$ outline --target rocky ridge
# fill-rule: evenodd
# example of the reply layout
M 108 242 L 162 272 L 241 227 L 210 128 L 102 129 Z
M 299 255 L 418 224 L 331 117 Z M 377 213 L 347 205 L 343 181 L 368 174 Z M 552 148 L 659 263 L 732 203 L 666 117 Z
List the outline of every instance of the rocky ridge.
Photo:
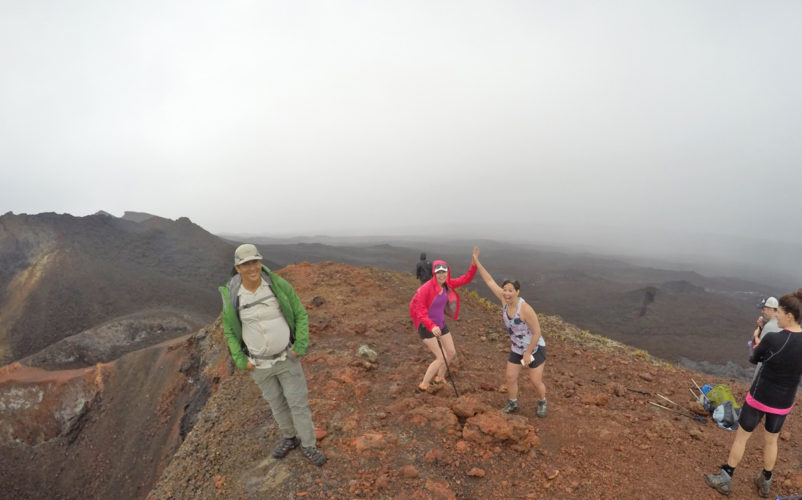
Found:
M 703 481 L 703 474 L 714 471 L 725 458 L 733 436 L 709 421 L 705 424 L 649 405 L 660 393 L 692 411 L 700 411 L 689 391 L 692 377 L 700 383 L 728 383 L 740 398 L 747 389 L 742 383 L 701 375 L 652 358 L 646 353 L 580 330 L 556 317 L 540 317 L 549 350 L 544 379 L 548 389 L 549 415 L 544 420 L 535 417 L 535 396 L 524 376 L 521 380 L 521 412 L 508 416 L 499 411 L 505 402 L 504 369 L 509 343 L 500 321 L 498 306 L 471 294 L 464 294 L 460 320 L 450 323 L 460 359 L 451 367 L 459 398 L 450 384 L 434 394 L 417 394 L 414 389 L 430 359 L 407 318 L 408 302 L 418 283 L 412 276 L 370 268 L 329 263 L 291 265 L 280 272 L 294 285 L 310 314 L 311 344 L 304 362 L 320 447 L 330 459 L 321 469 L 310 465 L 298 451 L 279 461 L 269 457 L 278 435 L 268 407 L 247 374 L 239 371 L 221 381 L 198 416 L 197 422 L 148 496 L 152 499 L 271 498 L 445 498 L 719 498 Z M 802 424 L 791 416 L 782 432 L 774 492 L 785 495 L 802 492 L 802 461 L 797 441 Z M 751 441 L 734 480 L 732 498 L 754 498 L 751 476 L 761 468 L 759 436 Z M 223 343 L 219 323 L 209 332 L 210 342 Z
M 9 363 L 34 354 L 67 337 L 73 336 L 109 321 L 146 310 L 171 308 L 195 316 L 203 325 L 212 320 L 219 301 L 215 287 L 229 275 L 233 245 L 209 233 L 184 217 L 174 221 L 152 216 L 137 222 L 101 214 L 82 217 L 50 213 L 31 215 L 6 213 L 0 217 L 0 363 Z

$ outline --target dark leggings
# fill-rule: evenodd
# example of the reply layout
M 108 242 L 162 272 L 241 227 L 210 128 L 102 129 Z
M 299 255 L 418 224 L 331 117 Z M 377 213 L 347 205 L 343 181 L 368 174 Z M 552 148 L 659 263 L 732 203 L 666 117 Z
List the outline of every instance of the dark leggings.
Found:
M 764 414 L 766 418 L 764 425 L 766 431 L 770 433 L 779 433 L 787 415 L 780 415 L 761 411 L 750 406 L 748 403 L 744 402 L 739 419 L 739 425 L 746 431 L 751 433 L 757 426 Z

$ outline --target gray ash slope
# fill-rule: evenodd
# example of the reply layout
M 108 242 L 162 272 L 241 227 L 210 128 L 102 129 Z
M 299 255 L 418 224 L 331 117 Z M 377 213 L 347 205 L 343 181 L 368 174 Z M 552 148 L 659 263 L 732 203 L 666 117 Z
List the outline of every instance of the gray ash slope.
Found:
M 171 308 L 196 316 L 196 322 L 209 322 L 219 310 L 216 287 L 228 277 L 233 245 L 209 233 L 186 218 L 174 220 L 152 217 L 137 222 L 100 213 L 83 217 L 51 213 L 32 215 L 8 213 L 0 217 L 0 362 L 7 363 L 35 353 L 61 340 L 116 318 L 151 309 Z

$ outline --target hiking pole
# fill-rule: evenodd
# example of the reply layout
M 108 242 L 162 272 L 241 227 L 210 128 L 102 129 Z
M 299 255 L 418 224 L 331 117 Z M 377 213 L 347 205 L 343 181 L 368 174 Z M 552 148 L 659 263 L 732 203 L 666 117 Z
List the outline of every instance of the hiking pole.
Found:
M 704 418 L 696 414 L 689 409 L 681 405 L 658 393 L 656 393 L 657 396 L 674 405 L 679 408 L 688 416 L 701 423 L 703 421 L 697 419 L 703 419 L 705 424 L 707 422 Z
M 693 416 L 668 407 L 662 405 L 651 401 L 648 402 L 655 406 L 670 412 L 675 413 L 681 416 L 684 416 L 693 420 L 699 423 L 707 423 L 707 420 L 705 418 L 698 416 Z
M 664 396 L 658 393 L 656 393 L 657 396 L 674 405 L 684 409 L 684 407 Z
M 695 381 L 692 377 L 691 379 L 692 383 L 693 383 L 699 392 L 703 399 L 703 402 L 700 403 L 704 405 L 704 402 L 708 402 L 709 404 L 709 400 L 704 392 Z
M 439 336 L 435 336 L 439 347 L 443 356 L 443 359 L 447 369 L 448 376 L 450 379 L 455 392 L 456 397 L 460 397 L 459 396 L 455 383 L 453 376 L 451 373 Z

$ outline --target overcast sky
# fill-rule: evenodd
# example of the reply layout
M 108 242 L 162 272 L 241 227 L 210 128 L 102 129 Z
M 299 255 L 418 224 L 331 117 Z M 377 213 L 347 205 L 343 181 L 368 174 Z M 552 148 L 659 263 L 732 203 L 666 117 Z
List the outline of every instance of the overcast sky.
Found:
M 432 228 L 457 229 L 467 234 L 529 240 L 553 234 L 575 241 L 638 240 L 645 234 L 763 236 L 770 230 L 780 240 L 802 242 L 799 201 L 802 151 L 802 1 L 474 1 L 324 2 L 22 1 L 0 0 L 0 212 L 90 214 L 102 209 L 118 216 L 128 209 L 174 218 L 186 216 L 214 233 L 317 234 L 428 233 Z

